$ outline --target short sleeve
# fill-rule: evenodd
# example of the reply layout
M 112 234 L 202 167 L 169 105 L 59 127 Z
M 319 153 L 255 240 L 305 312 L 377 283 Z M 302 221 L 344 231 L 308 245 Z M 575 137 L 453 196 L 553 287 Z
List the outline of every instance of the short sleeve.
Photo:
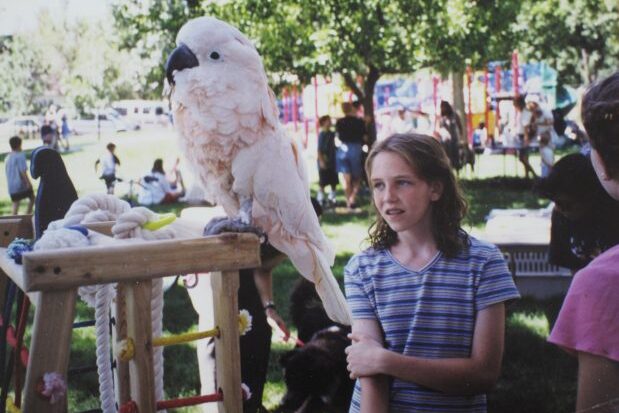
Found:
M 574 278 L 564 301 L 557 320 L 547 341 L 569 350 L 589 353 L 611 359 L 619 362 L 619 299 L 619 271 L 617 262 L 611 262 L 602 267 L 594 260 L 590 265 L 577 273 Z
M 23 156 L 18 158 L 18 168 L 20 172 L 25 172 L 28 170 L 25 156 Z
M 346 298 L 352 314 L 353 319 L 377 319 L 376 313 L 363 282 L 356 257 L 353 257 L 346 266 L 344 270 L 345 288 Z
M 520 296 L 504 258 L 497 247 L 493 246 L 488 255 L 487 259 L 483 266 L 476 295 L 477 312 L 492 305 L 498 303 L 513 299 L 521 298 Z

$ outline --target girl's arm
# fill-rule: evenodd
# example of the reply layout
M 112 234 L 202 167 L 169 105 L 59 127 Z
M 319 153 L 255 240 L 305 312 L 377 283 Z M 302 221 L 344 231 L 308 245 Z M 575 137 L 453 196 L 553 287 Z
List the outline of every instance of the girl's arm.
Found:
M 579 369 L 578 367 L 578 384 L 576 412 L 584 411 L 594 413 L 616 413 L 619 409 L 619 362 L 603 357 L 579 351 L 578 356 Z
M 371 338 L 357 333 L 353 330 L 352 338 L 360 344 L 357 348 L 353 345 L 348 359 L 352 377 L 374 376 L 380 374 L 392 376 L 446 393 L 466 395 L 484 393 L 492 388 L 499 376 L 503 351 L 504 341 L 505 315 L 504 305 L 502 302 L 490 306 L 478 312 L 476 319 L 471 354 L 469 358 L 431 359 L 407 356 L 381 348 L 371 346 Z
M 359 377 L 361 388 L 361 413 L 387 413 L 389 410 L 389 392 L 388 377 L 382 374 L 368 375 L 361 376 L 356 374 L 350 363 L 351 359 L 356 353 L 350 349 L 363 344 L 355 343 L 354 336 L 360 336 L 364 337 L 366 341 L 363 345 L 371 347 L 379 350 L 383 348 L 383 341 L 382 332 L 379 324 L 376 320 L 364 319 L 353 321 L 352 330 L 353 344 L 345 350 L 348 355 L 350 377 L 354 379 Z

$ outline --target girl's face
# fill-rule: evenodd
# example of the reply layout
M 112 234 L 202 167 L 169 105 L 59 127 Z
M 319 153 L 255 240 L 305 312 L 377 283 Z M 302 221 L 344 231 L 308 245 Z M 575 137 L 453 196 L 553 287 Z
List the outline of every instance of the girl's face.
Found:
M 397 233 L 414 230 L 420 228 L 429 227 L 431 219 L 432 202 L 440 199 L 443 186 L 439 183 L 429 183 L 421 179 L 402 157 L 392 152 L 380 152 L 373 160 L 371 172 L 371 183 L 373 191 L 373 198 L 378 211 L 390 228 Z
M 615 199 L 615 200 L 619 200 L 619 182 L 615 179 L 610 178 L 606 173 L 606 169 L 604 163 L 596 149 L 592 148 L 591 151 L 591 159 L 593 167 L 599 180 L 601 184 L 611 197 Z

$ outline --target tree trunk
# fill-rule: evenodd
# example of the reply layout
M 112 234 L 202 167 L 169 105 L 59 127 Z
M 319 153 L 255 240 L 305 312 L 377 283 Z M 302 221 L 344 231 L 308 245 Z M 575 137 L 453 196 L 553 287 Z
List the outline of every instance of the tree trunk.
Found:
M 581 48 L 581 58 L 580 62 L 581 70 L 581 77 L 584 84 L 587 85 L 592 81 L 589 69 L 589 55 L 585 48 Z
M 453 106 L 454 110 L 460 118 L 463 129 L 462 134 L 462 140 L 465 141 L 468 139 L 467 132 L 467 119 L 465 111 L 464 94 L 464 72 L 460 70 L 451 73 L 450 75 L 452 82 Z

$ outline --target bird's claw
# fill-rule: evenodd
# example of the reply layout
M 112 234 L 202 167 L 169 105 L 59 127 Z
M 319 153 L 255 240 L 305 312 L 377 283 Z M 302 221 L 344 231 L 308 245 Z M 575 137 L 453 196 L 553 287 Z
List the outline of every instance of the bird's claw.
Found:
M 217 235 L 226 232 L 249 233 L 253 233 L 259 237 L 261 243 L 265 243 L 267 240 L 267 234 L 259 228 L 245 223 L 239 218 L 217 217 L 210 220 L 204 228 L 203 235 L 206 236 Z

